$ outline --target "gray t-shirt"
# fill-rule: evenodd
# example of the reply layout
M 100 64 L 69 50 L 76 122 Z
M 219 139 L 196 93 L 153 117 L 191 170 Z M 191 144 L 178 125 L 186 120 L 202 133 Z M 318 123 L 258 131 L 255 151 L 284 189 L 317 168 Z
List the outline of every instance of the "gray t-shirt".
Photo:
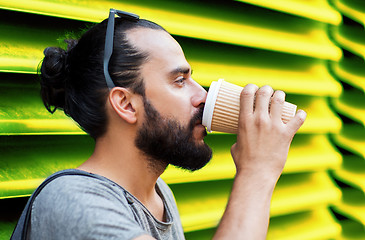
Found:
M 46 239 L 58 239 L 62 240 L 83 239 L 96 239 L 101 240 L 106 239 L 110 240 L 115 239 L 133 239 L 144 234 L 148 234 L 157 239 L 172 239 L 174 240 L 185 239 L 179 215 L 173 195 L 171 191 L 165 182 L 159 178 L 156 184 L 156 188 L 164 203 L 165 209 L 166 222 L 162 222 L 156 219 L 141 202 L 120 186 L 109 179 L 99 176 L 98 178 L 76 175 L 66 175 L 58 178 L 52 181 L 39 193 L 32 206 L 30 231 L 30 239 L 35 239 L 39 240 Z

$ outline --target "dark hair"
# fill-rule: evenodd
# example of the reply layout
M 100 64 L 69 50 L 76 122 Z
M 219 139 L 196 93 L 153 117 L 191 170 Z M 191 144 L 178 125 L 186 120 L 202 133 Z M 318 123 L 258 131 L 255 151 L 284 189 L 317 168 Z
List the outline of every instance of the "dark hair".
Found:
M 75 120 L 82 129 L 95 139 L 101 136 L 105 133 L 107 124 L 107 118 L 105 110 L 105 104 L 109 90 L 106 84 L 103 69 L 103 64 L 104 48 L 107 19 L 102 22 L 94 26 L 85 33 L 79 40 L 66 40 L 68 45 L 67 50 L 57 47 L 49 47 L 44 50 L 44 58 L 40 70 L 41 97 L 46 108 L 49 112 L 53 113 L 58 109 L 62 109 L 66 115 Z M 128 30 L 140 27 L 167 31 L 160 26 L 150 21 L 142 19 L 135 21 L 130 21 L 125 19 L 115 18 L 115 28 L 113 52 L 109 64 L 109 72 L 116 86 L 128 88 L 134 92 L 144 96 L 144 87 L 143 80 L 139 72 L 140 66 L 147 60 L 147 53 L 135 48 L 131 43 L 127 41 L 126 32 Z

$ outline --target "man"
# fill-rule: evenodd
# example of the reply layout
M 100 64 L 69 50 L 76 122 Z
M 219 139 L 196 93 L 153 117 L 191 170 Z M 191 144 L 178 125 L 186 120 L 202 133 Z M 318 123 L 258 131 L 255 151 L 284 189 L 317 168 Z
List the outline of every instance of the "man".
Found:
M 191 67 L 187 61 L 181 48 L 171 35 L 158 25 L 125 13 L 122 18 L 115 19 L 115 28 L 113 54 L 109 61 L 106 53 L 108 44 L 104 45 L 107 23 L 113 22 L 115 12 L 111 12 L 111 17 L 89 30 L 77 43 L 73 41 L 68 51 L 57 48 L 45 49 L 45 57 L 42 67 L 42 98 L 48 110 L 62 109 L 96 140 L 94 153 L 75 171 L 91 173 L 99 178 L 89 178 L 82 176 L 66 176 L 58 178 L 47 185 L 39 194 L 32 207 L 30 239 L 184 239 L 183 232 L 174 199 L 166 184 L 159 178 L 169 163 L 192 171 L 203 167 L 211 157 L 211 150 L 204 142 L 206 131 L 200 122 L 207 92 L 191 77 Z M 236 143 L 232 146 L 231 151 L 237 171 L 227 207 L 216 232 L 215 239 L 265 239 L 268 225 L 271 195 L 284 166 L 292 138 L 304 121 L 306 114 L 300 110 L 292 120 L 285 125 L 280 118 L 285 95 L 282 91 L 274 91 L 268 85 L 260 88 L 249 83 L 242 91 L 239 130 Z M 272 96 L 270 112 L 269 103 Z

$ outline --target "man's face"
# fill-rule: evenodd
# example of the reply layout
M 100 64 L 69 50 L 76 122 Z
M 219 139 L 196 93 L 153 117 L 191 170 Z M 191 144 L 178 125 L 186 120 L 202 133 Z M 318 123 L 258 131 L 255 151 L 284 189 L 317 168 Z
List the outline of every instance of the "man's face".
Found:
M 194 170 L 201 168 L 208 162 L 212 154 L 211 149 L 203 142 L 206 135 L 205 127 L 201 125 L 202 112 L 206 97 L 206 91 L 197 83 L 192 79 L 190 66 L 186 60 L 180 45 L 167 33 L 163 31 L 141 28 L 137 28 L 128 33 L 129 41 L 133 43 L 139 49 L 148 53 L 148 58 L 147 62 L 143 64 L 140 71 L 145 85 L 144 110 L 145 110 L 143 123 L 138 132 L 136 139 L 136 145 L 151 158 L 176 165 L 187 169 Z

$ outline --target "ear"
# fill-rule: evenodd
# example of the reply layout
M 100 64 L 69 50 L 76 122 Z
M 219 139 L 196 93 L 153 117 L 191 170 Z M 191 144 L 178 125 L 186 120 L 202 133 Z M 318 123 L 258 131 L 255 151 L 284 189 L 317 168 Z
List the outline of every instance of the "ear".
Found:
M 115 112 L 117 114 L 128 123 L 132 124 L 136 123 L 137 119 L 135 107 L 136 104 L 134 100 L 135 96 L 135 94 L 130 92 L 128 89 L 119 87 L 115 87 L 110 91 L 109 96 L 109 101 L 112 107 L 112 108 Z

